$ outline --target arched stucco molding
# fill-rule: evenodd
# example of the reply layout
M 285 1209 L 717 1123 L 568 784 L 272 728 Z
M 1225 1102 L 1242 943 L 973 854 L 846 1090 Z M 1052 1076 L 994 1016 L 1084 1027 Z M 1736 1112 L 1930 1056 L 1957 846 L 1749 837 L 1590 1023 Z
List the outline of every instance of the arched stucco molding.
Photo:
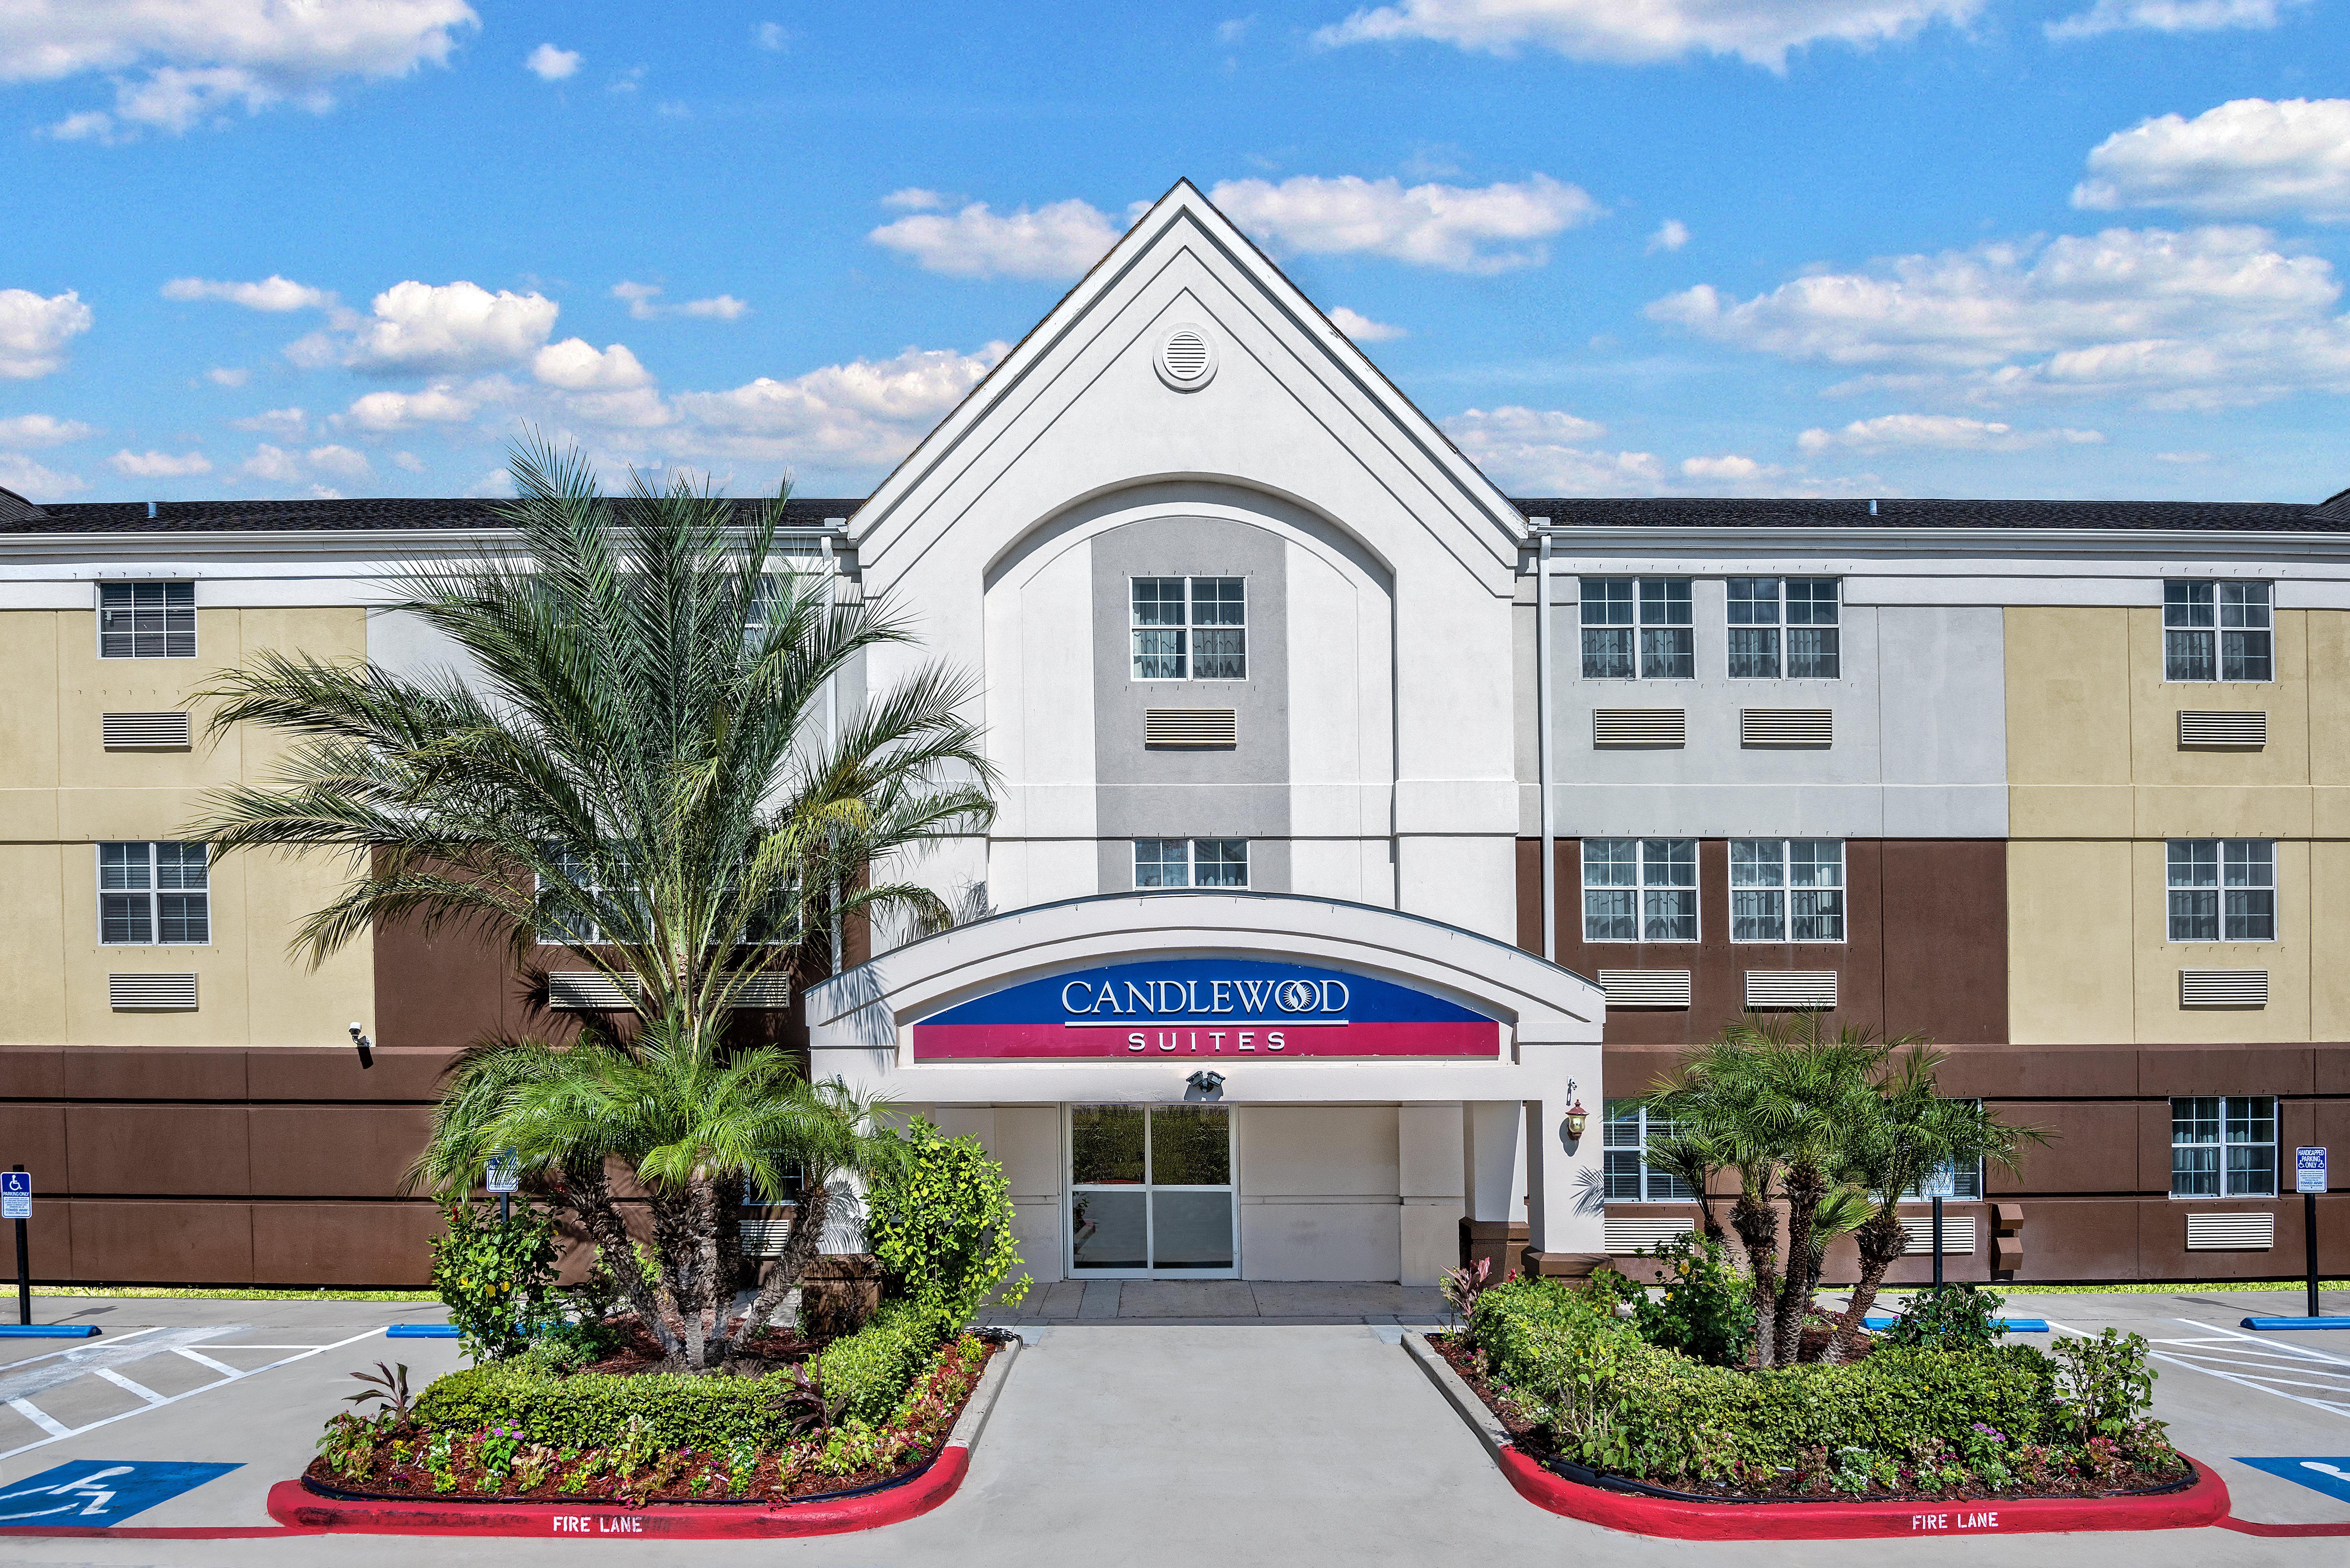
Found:
M 1152 477 L 1106 487 L 1057 509 L 1006 544 L 989 560 L 983 577 L 987 591 L 1033 576 L 1066 550 L 1116 528 L 1159 518 L 1203 517 L 1232 521 L 1266 529 L 1317 556 L 1340 573 L 1372 585 L 1392 598 L 1394 566 L 1367 539 L 1325 512 L 1295 497 L 1226 476 Z

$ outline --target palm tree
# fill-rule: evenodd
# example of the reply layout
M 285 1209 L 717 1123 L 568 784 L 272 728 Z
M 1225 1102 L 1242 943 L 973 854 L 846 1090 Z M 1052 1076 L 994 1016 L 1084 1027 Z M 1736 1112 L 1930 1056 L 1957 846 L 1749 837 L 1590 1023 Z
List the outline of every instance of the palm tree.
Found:
M 1944 1058 L 1918 1045 L 1903 1053 L 1882 1076 L 1866 1109 L 1869 1114 L 1847 1146 L 1844 1175 L 1871 1196 L 1871 1210 L 1856 1230 L 1861 1272 L 1828 1351 L 1828 1360 L 1845 1360 L 1857 1351 L 1866 1316 L 1891 1264 L 1908 1251 L 1908 1238 L 1898 1206 L 1944 1170 L 1968 1168 L 1988 1161 L 2013 1172 L 2025 1145 L 2045 1145 L 2049 1136 L 2041 1129 L 2010 1126 L 1980 1101 L 1944 1099 L 1938 1091 L 1937 1072 Z
M 455 1066 L 419 1179 L 463 1191 L 494 1147 L 513 1146 L 542 1187 L 578 1212 L 610 1272 L 680 1365 L 712 1366 L 757 1329 L 758 1308 L 729 1334 L 735 1209 L 746 1186 L 774 1196 L 791 1165 L 816 1176 L 873 1158 L 869 1109 L 832 1088 L 806 1085 L 782 1052 L 733 1044 L 728 1023 L 754 981 L 813 968 L 842 919 L 897 919 L 917 929 L 948 923 L 949 908 L 909 875 L 910 858 L 940 836 L 983 830 L 993 815 L 993 774 L 967 710 L 976 689 L 968 676 L 933 662 L 846 714 L 832 735 L 812 720 L 829 684 L 874 648 L 913 641 L 908 624 L 882 606 L 837 595 L 830 577 L 781 570 L 773 552 L 781 499 L 751 511 L 680 483 L 603 497 L 583 457 L 529 443 L 514 453 L 518 555 L 417 571 L 396 606 L 453 642 L 473 671 L 410 677 L 372 665 L 267 653 L 215 682 L 213 733 L 252 722 L 292 737 L 267 784 L 215 790 L 190 832 L 221 849 L 336 850 L 351 857 L 352 872 L 334 899 L 302 922 L 292 946 L 317 962 L 381 921 L 463 930 L 505 944 L 524 967 L 536 946 L 554 945 L 619 985 L 633 1016 L 628 1027 L 592 1027 L 567 1051 L 532 1041 L 485 1042 Z M 644 1282 L 604 1172 L 616 1158 L 646 1191 L 653 1212 L 656 1279 Z M 793 1241 L 812 1249 L 823 1202 L 814 1180 Z

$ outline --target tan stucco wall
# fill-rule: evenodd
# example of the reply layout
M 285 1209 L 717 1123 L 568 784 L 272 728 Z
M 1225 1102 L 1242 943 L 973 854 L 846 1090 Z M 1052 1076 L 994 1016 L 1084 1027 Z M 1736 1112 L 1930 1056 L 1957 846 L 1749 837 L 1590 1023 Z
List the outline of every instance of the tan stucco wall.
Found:
M 335 1044 L 349 1021 L 373 1016 L 373 962 L 364 940 L 314 971 L 286 950 L 299 919 L 324 901 L 348 868 L 337 857 L 244 855 L 216 861 L 211 870 L 211 941 L 203 947 L 106 946 L 98 940 L 95 842 L 103 839 L 176 839 L 210 787 L 264 779 L 277 745 L 235 732 L 212 743 L 201 737 L 186 751 L 108 753 L 99 742 L 102 712 L 187 708 L 193 691 L 266 648 L 334 658 L 365 654 L 364 612 L 357 608 L 200 608 L 196 659 L 99 659 L 95 611 L 0 611 L 0 651 L 13 678 L 0 695 L 0 961 L 18 980 L 0 1017 L 0 1043 L 174 1045 Z M 109 1005 L 107 976 L 122 972 L 195 972 L 200 1003 L 195 1012 L 114 1012 Z
M 2350 1005 L 2350 847 L 2335 836 L 2350 831 L 2350 611 L 2282 611 L 2275 614 L 2274 680 L 2263 683 L 2165 683 L 2159 608 L 2025 607 L 2006 610 L 2011 815 L 2010 872 L 2011 1038 L 2020 1043 L 2232 1043 L 2345 1038 Z M 2278 940 L 2273 943 L 2171 944 L 2167 941 L 2166 839 L 2255 836 L 2277 841 Z M 2268 713 L 2269 744 L 2258 753 L 2179 751 L 2176 718 L 2181 709 L 2262 709 Z M 2271 1002 L 2261 1010 L 2183 1010 L 2178 1003 L 2180 968 L 2266 968 Z

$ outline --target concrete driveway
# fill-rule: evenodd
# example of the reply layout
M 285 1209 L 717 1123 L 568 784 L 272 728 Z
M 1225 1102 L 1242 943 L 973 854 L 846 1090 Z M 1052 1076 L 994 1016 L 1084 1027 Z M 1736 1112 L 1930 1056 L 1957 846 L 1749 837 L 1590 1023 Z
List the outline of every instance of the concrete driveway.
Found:
M 1390 1323 L 1144 1322 L 1111 1317 L 1036 1325 L 959 1495 L 926 1517 L 864 1535 L 758 1542 L 629 1542 L 632 1562 L 1043 1567 L 1119 1564 L 1419 1564 L 1458 1560 L 1588 1563 L 1794 1564 L 1990 1563 L 2076 1568 L 2085 1542 L 2072 1537 L 1708 1546 L 1621 1536 L 1555 1517 L 1522 1501 L 1398 1343 L 1401 1328 Z M 135 1525 L 261 1524 L 267 1485 L 299 1469 L 355 1366 L 394 1354 L 421 1376 L 454 1362 L 450 1345 L 369 1338 L 0 1462 L 0 1489 L 65 1459 L 237 1459 L 243 1467 L 140 1515 Z M 483 1563 L 535 1561 L 607 1550 L 583 1542 L 306 1537 L 206 1542 L 7 1539 L 0 1557 L 30 1564 Z M 2203 1457 L 2350 1451 L 2350 1419 L 2182 1366 L 2166 1367 L 2159 1396 L 2183 1445 Z M 2127 1555 L 2134 1568 L 2343 1563 L 2345 1541 L 2276 1541 L 2206 1530 L 2099 1539 L 2093 1551 Z M 2240 1306 L 2199 1307 L 2167 1297 L 2069 1297 L 2039 1303 L 2085 1328 L 2124 1313 L 2144 1333 L 2160 1318 L 2205 1314 L 2182 1339 L 2243 1314 Z M 226 1339 L 227 1344 L 330 1343 L 389 1319 L 385 1309 L 301 1307 Z M 2239 1512 L 2267 1519 L 2350 1517 L 2350 1507 L 2244 1469 Z M 161 1316 L 249 1324 L 259 1303 L 168 1303 L 168 1314 L 124 1302 L 108 1322 Z

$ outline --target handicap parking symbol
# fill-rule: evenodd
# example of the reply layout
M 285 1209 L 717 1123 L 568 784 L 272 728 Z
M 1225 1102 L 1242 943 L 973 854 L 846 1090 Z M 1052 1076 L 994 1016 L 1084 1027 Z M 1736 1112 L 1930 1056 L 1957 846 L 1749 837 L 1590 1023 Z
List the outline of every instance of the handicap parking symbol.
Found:
M 2301 1484 L 2345 1502 L 2350 1502 L 2350 1457 L 2280 1457 L 2240 1458 L 2237 1462 Z
M 83 1528 L 110 1526 L 239 1467 L 231 1463 L 82 1460 L 52 1468 L 22 1482 L 0 1488 L 0 1528 L 23 1528 L 46 1524 Z

